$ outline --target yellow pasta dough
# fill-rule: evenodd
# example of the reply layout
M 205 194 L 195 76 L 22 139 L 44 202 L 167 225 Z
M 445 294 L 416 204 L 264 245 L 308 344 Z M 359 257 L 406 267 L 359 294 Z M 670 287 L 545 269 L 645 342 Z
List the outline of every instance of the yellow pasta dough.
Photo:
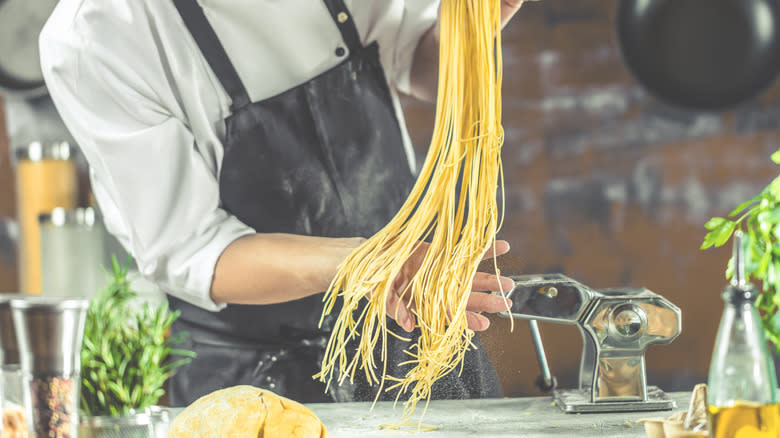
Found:
M 364 373 L 370 383 L 379 384 L 380 390 L 400 389 L 399 397 L 406 395 L 404 419 L 411 417 L 418 401 L 430 399 L 432 383 L 448 373 L 457 372 L 474 334 L 467 326 L 466 307 L 474 274 L 483 255 L 490 248 L 502 220 L 498 193 L 503 184 L 500 152 L 503 141 L 501 118 L 502 57 L 500 36 L 501 2 L 497 0 L 443 0 L 440 12 L 440 49 L 438 95 L 434 132 L 428 154 L 412 192 L 398 213 L 387 226 L 354 251 L 342 265 L 327 292 L 324 315 L 332 312 L 339 300 L 344 300 L 326 351 L 320 374 L 315 377 L 332 385 L 332 380 L 353 379 L 358 371 Z M 422 335 L 406 351 L 411 369 L 405 376 L 389 376 L 386 371 L 386 342 L 390 334 L 386 323 L 387 299 L 400 270 L 424 239 L 430 246 L 419 270 L 403 294 L 416 304 L 412 308 Z M 375 347 L 381 348 L 380 362 L 374 361 Z M 359 343 L 357 351 L 346 348 L 351 341 Z M 360 305 L 367 298 L 367 306 Z
M 314 414 L 301 404 L 268 391 L 250 386 L 236 386 L 213 392 L 195 401 L 176 417 L 169 430 L 168 438 L 288 438 L 328 438 L 328 433 L 325 427 Z

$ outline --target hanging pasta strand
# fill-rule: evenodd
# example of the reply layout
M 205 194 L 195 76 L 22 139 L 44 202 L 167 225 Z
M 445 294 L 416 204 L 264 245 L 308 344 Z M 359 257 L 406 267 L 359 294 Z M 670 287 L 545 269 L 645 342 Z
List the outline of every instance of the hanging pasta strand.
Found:
M 504 136 L 501 121 L 502 54 L 500 36 L 501 2 L 497 0 L 443 0 L 440 13 L 440 52 L 437 106 L 433 136 L 428 154 L 409 197 L 395 217 L 380 231 L 352 253 L 341 266 L 326 294 L 324 316 L 334 311 L 338 300 L 343 302 L 326 350 L 321 371 L 315 377 L 329 384 L 355 378 L 357 372 L 364 373 L 370 384 L 379 384 L 379 390 L 398 390 L 398 397 L 406 396 L 404 421 L 412 416 L 419 401 L 430 400 L 433 383 L 450 372 L 458 372 L 475 334 L 467 326 L 466 308 L 474 275 L 485 252 L 490 249 L 502 221 L 497 195 L 501 187 L 500 201 L 503 205 L 503 178 L 500 154 Z M 388 296 L 404 264 L 420 246 L 423 240 L 430 243 L 421 265 L 404 293 L 415 304 L 412 309 L 422 334 L 407 350 L 409 370 L 404 376 L 387 375 L 387 336 L 397 336 L 389 330 L 386 317 Z M 380 349 L 380 362 L 374 361 L 376 348 Z

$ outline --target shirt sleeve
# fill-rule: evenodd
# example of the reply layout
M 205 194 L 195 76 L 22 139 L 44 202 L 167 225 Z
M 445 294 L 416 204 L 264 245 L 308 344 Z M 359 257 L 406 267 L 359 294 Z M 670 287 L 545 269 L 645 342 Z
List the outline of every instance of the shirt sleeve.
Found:
M 107 227 L 134 257 L 142 274 L 154 282 L 165 292 L 208 310 L 217 311 L 224 308 L 209 297 L 216 262 L 226 247 L 239 237 L 254 233 L 254 230 L 220 208 L 218 178 L 195 147 L 195 139 L 181 116 L 174 115 L 161 97 L 164 92 L 158 85 L 166 75 L 161 66 L 154 66 L 154 47 L 141 47 L 138 53 L 117 51 L 98 41 L 44 29 L 40 41 L 42 67 L 47 86 L 56 107 L 90 164 L 94 193 L 103 213 Z
M 410 83 L 410 74 L 415 52 L 421 38 L 438 20 L 439 0 L 401 0 L 403 7 L 402 15 L 395 38 L 390 82 L 401 92 L 409 94 L 411 90 Z

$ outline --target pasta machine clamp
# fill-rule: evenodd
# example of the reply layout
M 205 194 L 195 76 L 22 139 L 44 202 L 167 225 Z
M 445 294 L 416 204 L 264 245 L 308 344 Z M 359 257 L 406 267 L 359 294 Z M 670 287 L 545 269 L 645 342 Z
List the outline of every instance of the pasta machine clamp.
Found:
M 595 290 L 561 274 L 534 275 L 512 276 L 516 287 L 505 295 L 512 301 L 511 309 L 500 316 L 529 320 L 531 330 L 542 374 L 536 382 L 542 390 L 552 390 L 555 402 L 564 412 L 622 412 L 667 410 L 675 408 L 676 404 L 659 387 L 647 386 L 644 354 L 649 345 L 670 343 L 681 333 L 681 310 L 658 294 L 643 288 Z M 557 389 L 546 359 L 537 321 L 577 325 L 582 336 L 583 344 L 578 389 Z

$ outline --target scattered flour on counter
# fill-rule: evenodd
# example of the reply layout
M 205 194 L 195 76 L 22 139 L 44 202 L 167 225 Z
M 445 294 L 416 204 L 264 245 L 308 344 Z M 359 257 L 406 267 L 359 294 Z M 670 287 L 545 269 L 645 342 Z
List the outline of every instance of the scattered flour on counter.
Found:
M 400 423 L 392 423 L 382 424 L 376 427 L 379 430 L 386 430 L 393 431 L 401 433 L 419 433 L 428 432 L 432 431 L 439 430 L 439 426 L 427 425 L 421 423 L 407 422 Z

